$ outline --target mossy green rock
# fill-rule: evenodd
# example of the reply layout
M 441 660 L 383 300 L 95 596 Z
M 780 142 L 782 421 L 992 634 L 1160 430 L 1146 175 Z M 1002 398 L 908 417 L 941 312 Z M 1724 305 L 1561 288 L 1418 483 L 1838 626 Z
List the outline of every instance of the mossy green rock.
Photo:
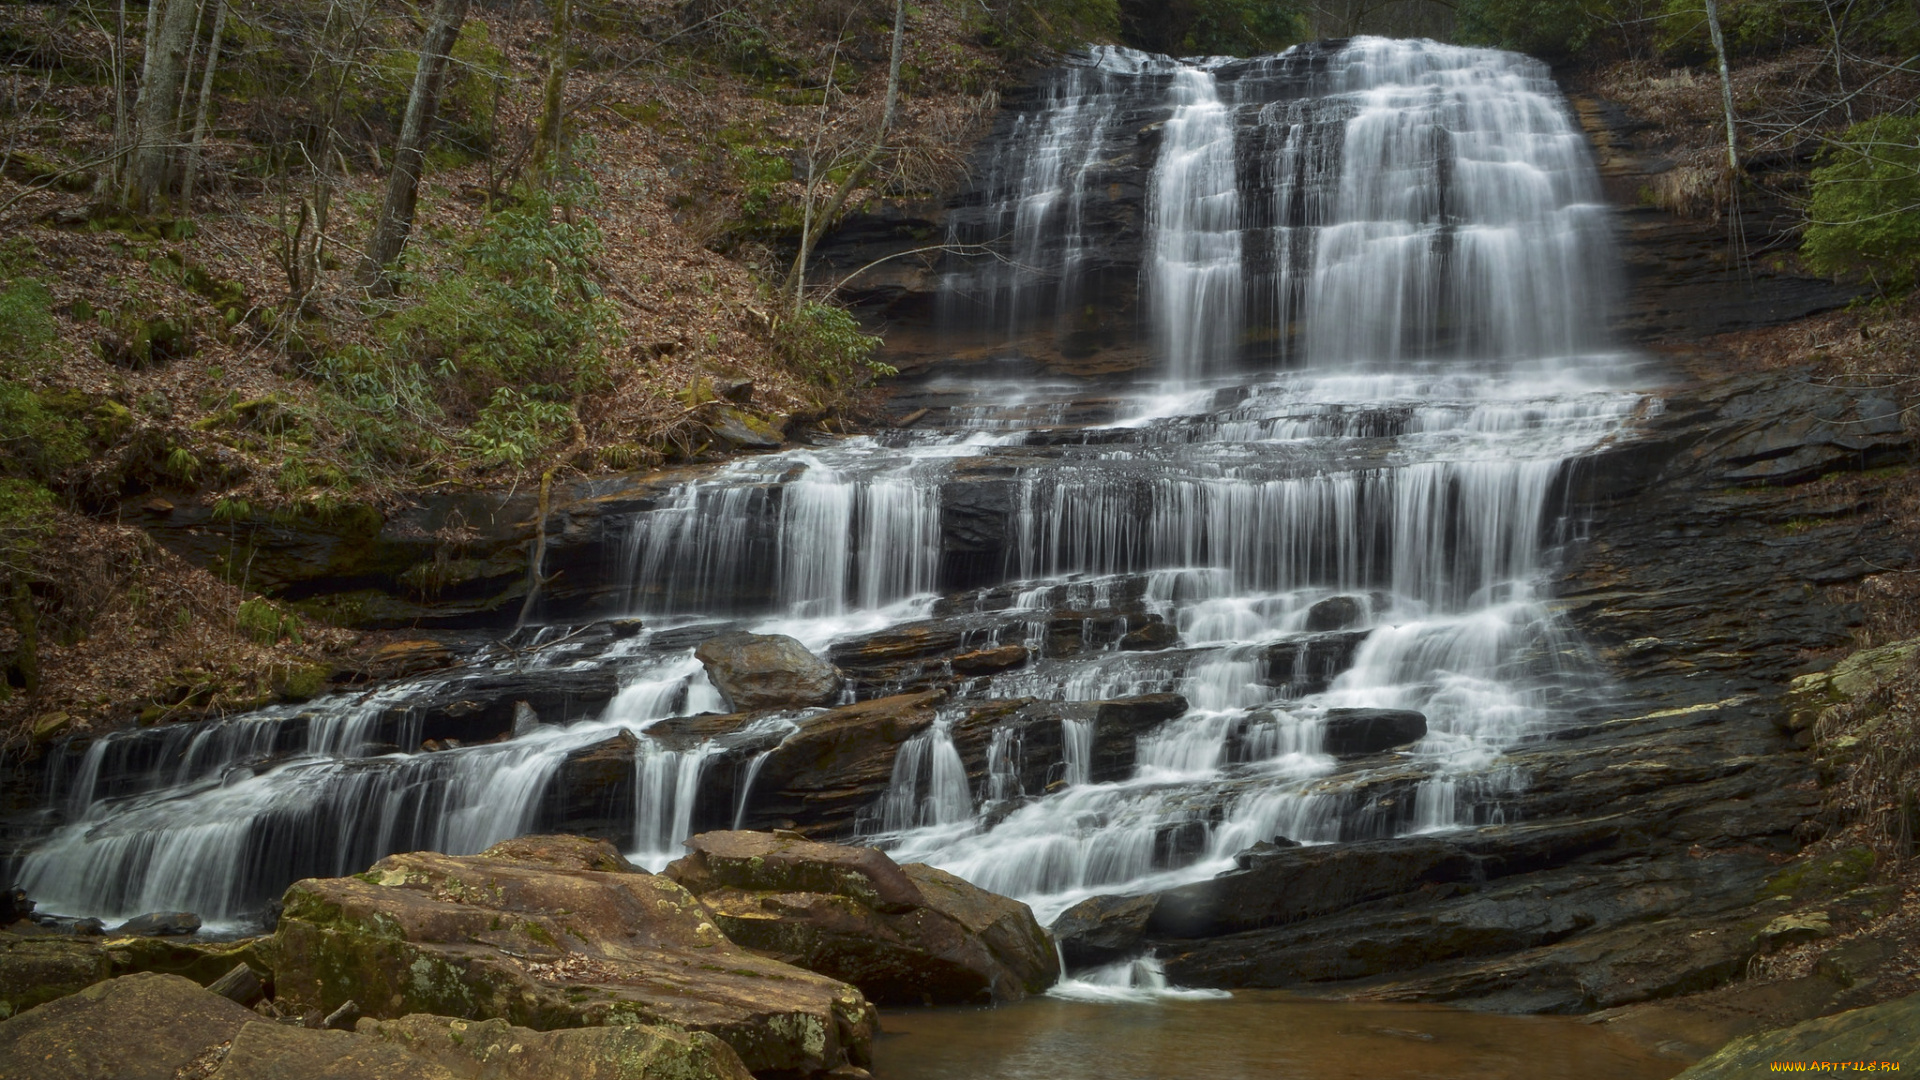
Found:
M 594 1080 L 749 1080 L 751 1074 L 731 1048 L 712 1034 L 661 1027 L 630 1025 L 541 1032 L 511 1025 L 503 1020 L 470 1021 L 438 1016 L 414 1015 L 395 1020 L 362 1020 L 358 1028 L 361 1035 L 395 1044 L 465 1080 L 545 1080 L 556 1077 L 590 1077 Z
M 899 866 L 877 849 L 810 842 L 792 836 L 740 831 L 704 833 L 686 842 L 691 853 L 665 871 L 698 896 L 731 940 L 765 955 L 852 983 L 871 999 L 886 1004 L 977 1004 L 1014 1001 L 1048 988 L 1059 976 L 1058 953 L 1025 904 L 988 892 L 943 871 L 920 864 Z
M 1736 1039 L 1679 1075 L 1675 1080 L 1734 1080 L 1766 1074 L 1774 1062 L 1799 1063 L 1875 1062 L 1908 1064 L 1920 1061 L 1920 995 L 1912 995 L 1896 1001 L 1819 1018 L 1789 1028 Z M 1803 1071 L 1840 1071 L 1829 1065 L 1827 1069 L 1809 1068 Z
M 96 940 L 65 937 L 23 936 L 0 932 L 0 1020 L 40 1004 L 70 994 L 111 977 L 112 965 L 107 953 Z
M 1912 662 L 1916 651 L 1920 651 L 1920 637 L 1852 653 L 1827 671 L 1797 677 L 1792 682 L 1787 699 L 1787 726 L 1794 731 L 1810 730 L 1829 709 L 1865 698 L 1892 680 Z
M 300 881 L 288 889 L 272 952 L 277 996 L 329 1011 L 352 999 L 368 1017 L 391 1020 L 419 1012 L 468 1020 L 498 1019 L 542 1031 L 610 1024 L 666 1024 L 712 1033 L 733 1049 L 749 1069 L 811 1077 L 845 1064 L 868 1065 L 876 1018 L 866 999 L 852 986 L 747 952 L 726 939 L 694 897 L 671 879 L 634 870 L 605 842 L 573 837 L 533 837 L 507 842 L 478 856 L 455 857 L 425 852 L 391 856 L 352 878 Z

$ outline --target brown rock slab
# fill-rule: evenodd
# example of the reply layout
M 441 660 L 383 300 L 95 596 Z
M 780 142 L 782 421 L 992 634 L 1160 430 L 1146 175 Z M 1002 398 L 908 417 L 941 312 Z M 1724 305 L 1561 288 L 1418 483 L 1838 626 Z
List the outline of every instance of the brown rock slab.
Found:
M 919 864 L 899 866 L 877 849 L 818 843 L 781 835 L 735 831 L 703 834 L 688 841 L 690 854 L 666 870 L 696 894 L 731 940 L 763 954 L 852 983 L 874 1001 L 897 1004 L 1006 1002 L 1043 990 L 1059 976 L 1057 956 L 1026 905 L 989 893 L 945 872 Z
M 620 1025 L 542 1032 L 511 1025 L 499 1019 L 472 1021 L 430 1015 L 411 1015 L 393 1021 L 365 1020 L 359 1025 L 360 1036 L 399 1047 L 462 1080 L 549 1080 L 553 1078 L 578 1078 L 594 1080 L 748 1080 L 752 1075 L 731 1048 L 712 1034 L 645 1025 Z
M 209 1080 L 459 1080 L 461 1075 L 393 1044 L 342 1031 L 313 1030 L 274 1023 L 248 1024 L 236 1034 L 217 1068 L 208 1074 Z
M 425 852 L 390 856 L 354 878 L 300 881 L 288 889 L 273 949 L 276 995 L 327 1013 L 352 998 L 367 1017 L 387 1020 L 421 1012 L 470 1020 L 500 1018 L 536 1031 L 613 1024 L 669 1024 L 714 1034 L 733 1048 L 750 1069 L 808 1076 L 869 1060 L 874 1017 L 868 1002 L 852 986 L 753 954 L 729 942 L 690 893 L 668 878 L 629 870 L 610 844 L 575 837 L 542 837 L 507 842 L 478 856 L 455 857 Z
M 243 1028 L 271 1026 L 254 1013 L 177 975 L 138 973 L 89 986 L 0 1022 L 0 1075 L 9 1080 L 175 1080 L 176 1072 L 238 1035 Z

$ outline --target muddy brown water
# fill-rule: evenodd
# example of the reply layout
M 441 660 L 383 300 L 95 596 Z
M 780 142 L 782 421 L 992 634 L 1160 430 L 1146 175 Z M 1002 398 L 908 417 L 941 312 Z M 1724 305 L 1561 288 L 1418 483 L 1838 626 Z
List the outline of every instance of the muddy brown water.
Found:
M 888 1010 L 875 1048 L 877 1080 L 1395 1080 L 1668 1080 L 1687 1064 L 1572 1018 L 1507 1016 L 1420 1005 L 1331 1003 L 1269 991 L 1242 991 L 1225 1000 L 1094 1003 L 1038 998 L 996 1009 Z

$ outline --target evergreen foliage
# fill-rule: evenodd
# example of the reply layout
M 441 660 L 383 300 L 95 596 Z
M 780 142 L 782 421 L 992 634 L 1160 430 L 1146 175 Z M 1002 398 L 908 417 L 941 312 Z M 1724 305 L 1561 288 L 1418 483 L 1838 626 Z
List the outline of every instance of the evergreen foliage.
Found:
M 1812 196 L 1802 253 L 1809 266 L 1825 274 L 1860 274 L 1893 291 L 1912 288 L 1920 277 L 1920 117 L 1884 115 L 1849 127 L 1822 156 L 1823 164 L 1812 172 Z

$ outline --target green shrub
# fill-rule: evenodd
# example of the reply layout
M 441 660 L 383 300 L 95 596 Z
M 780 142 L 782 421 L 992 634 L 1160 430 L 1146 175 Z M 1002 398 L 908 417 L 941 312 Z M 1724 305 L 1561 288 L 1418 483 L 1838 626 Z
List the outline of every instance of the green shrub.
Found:
M 592 262 L 602 246 L 598 227 L 582 215 L 575 224 L 555 216 L 556 203 L 538 192 L 521 205 L 497 213 L 461 245 L 452 271 L 431 279 L 409 274 L 407 284 L 417 290 L 417 299 L 392 316 L 385 327 L 396 356 L 409 360 L 434 377 L 441 402 L 453 414 L 471 416 L 494 403 L 497 389 L 509 386 L 529 400 L 570 402 L 578 395 L 608 386 L 605 347 L 619 334 L 618 321 L 596 282 Z
M 33 279 L 17 280 L 0 292 L 0 377 L 21 377 L 38 370 L 53 357 L 56 337 L 51 295 L 43 284 Z
M 0 477 L 0 574 L 20 569 L 31 554 L 52 532 L 52 516 L 55 506 L 55 496 L 44 487 L 31 481 Z
M 1822 164 L 1812 172 L 1812 189 L 1802 254 L 1809 266 L 1822 274 L 1867 276 L 1885 290 L 1903 290 L 1915 286 L 1920 268 L 1920 117 L 1883 115 L 1848 128 L 1822 155 Z
M 857 321 L 846 310 L 827 304 L 809 301 L 797 313 L 781 323 L 776 337 L 779 350 L 790 365 L 816 382 L 830 388 L 844 388 L 859 384 L 874 375 L 890 375 L 898 373 L 892 367 L 872 360 L 872 355 L 881 339 L 862 332 Z
M 283 612 L 267 600 L 256 597 L 241 602 L 236 613 L 236 628 L 262 645 L 272 645 L 283 639 L 288 639 L 297 645 L 302 643 L 297 617 Z

